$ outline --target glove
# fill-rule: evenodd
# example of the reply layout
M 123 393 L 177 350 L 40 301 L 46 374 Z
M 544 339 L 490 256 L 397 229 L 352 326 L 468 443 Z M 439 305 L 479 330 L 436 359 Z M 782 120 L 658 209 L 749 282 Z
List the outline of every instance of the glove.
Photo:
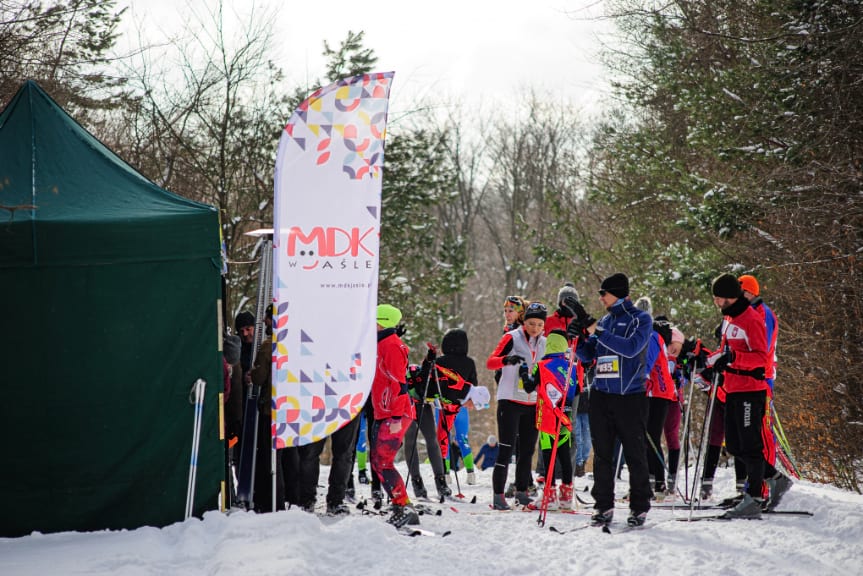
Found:
M 724 372 L 728 365 L 732 363 L 734 359 L 734 355 L 733 351 L 729 349 L 724 352 L 716 352 L 707 359 L 707 366 L 712 367 L 715 372 L 720 373 Z
M 714 364 L 714 368 L 717 372 L 721 373 L 725 371 L 729 364 L 733 363 L 734 359 L 734 352 L 729 349 L 723 355 L 718 358 Z
M 701 348 L 699 341 L 691 338 L 684 340 L 679 357 L 694 357 L 694 353 Z
M 587 313 L 581 303 L 572 296 L 564 296 L 564 297 L 560 304 L 560 308 L 565 308 L 570 314 L 568 315 L 578 318 L 582 316 L 587 315 Z
M 576 339 L 583 334 L 580 324 L 576 318 L 568 324 L 566 332 L 568 339 L 572 340 Z
M 503 365 L 516 365 L 524 362 L 524 358 L 518 355 L 509 355 L 503 358 Z
M 530 376 L 527 364 L 522 363 L 519 369 L 519 376 L 522 382 L 523 387 L 525 391 L 529 394 L 535 391 L 537 385 Z
M 404 323 L 400 323 L 395 327 L 395 331 L 396 335 L 400 338 L 406 334 L 407 330 L 406 326 Z
M 436 358 L 437 354 L 437 350 L 434 344 L 430 343 L 426 344 L 428 348 L 426 359 L 429 362 L 433 362 Z

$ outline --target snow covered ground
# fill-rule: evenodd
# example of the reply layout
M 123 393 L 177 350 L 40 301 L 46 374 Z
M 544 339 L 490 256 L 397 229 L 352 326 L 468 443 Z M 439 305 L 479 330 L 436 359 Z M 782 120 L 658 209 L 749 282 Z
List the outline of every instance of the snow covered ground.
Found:
M 623 532 L 627 510 L 621 503 L 610 535 L 592 527 L 561 535 L 548 530 L 551 525 L 563 530 L 585 525 L 590 511 L 582 506 L 579 514 L 549 513 L 545 529 L 537 526 L 537 512 L 492 512 L 488 505 L 491 499 L 491 470 L 478 473 L 478 485 L 466 487 L 464 473 L 460 475 L 462 493 L 478 501 L 432 505 L 443 510 L 441 516 L 423 515 L 421 528 L 437 531 L 452 530 L 448 538 L 401 536 L 379 516 L 363 515 L 358 509 L 342 519 L 324 518 L 295 509 L 273 514 L 233 513 L 229 515 L 216 512 L 162 529 L 150 528 L 116 532 L 37 534 L 15 539 L 0 539 L 0 575 L 11 576 L 72 574 L 101 575 L 277 575 L 444 574 L 487 575 L 568 574 L 589 575 L 630 574 L 863 575 L 863 496 L 807 482 L 796 482 L 779 508 L 812 510 L 814 517 L 768 516 L 761 521 L 681 522 L 673 519 L 688 517 L 688 510 L 652 509 L 645 529 Z M 718 498 L 733 495 L 732 469 L 719 469 L 716 489 Z M 433 486 L 430 468 L 424 465 L 423 471 L 427 486 Z M 576 479 L 576 488 L 587 486 L 591 479 Z M 368 496 L 368 486 L 358 486 L 361 496 Z M 626 491 L 626 483 L 618 483 L 620 496 Z M 328 472 L 324 466 L 320 477 L 324 483 Z

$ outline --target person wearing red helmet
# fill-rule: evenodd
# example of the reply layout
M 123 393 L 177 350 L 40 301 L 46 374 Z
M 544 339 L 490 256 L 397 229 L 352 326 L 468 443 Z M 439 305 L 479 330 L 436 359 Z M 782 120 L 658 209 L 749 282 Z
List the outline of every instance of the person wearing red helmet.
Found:
M 750 306 L 757 312 L 764 322 L 767 336 L 768 348 L 766 371 L 766 380 L 768 387 L 767 419 L 772 425 L 773 417 L 773 407 L 774 385 L 776 373 L 776 347 L 778 332 L 778 321 L 776 315 L 764 302 L 760 294 L 760 287 L 756 278 L 752 275 L 743 275 L 738 278 L 745 298 L 750 302 Z M 789 477 L 776 469 L 777 447 L 777 441 L 770 425 L 765 434 L 765 461 L 766 509 L 772 510 L 779 504 L 784 494 L 790 489 L 792 482 Z

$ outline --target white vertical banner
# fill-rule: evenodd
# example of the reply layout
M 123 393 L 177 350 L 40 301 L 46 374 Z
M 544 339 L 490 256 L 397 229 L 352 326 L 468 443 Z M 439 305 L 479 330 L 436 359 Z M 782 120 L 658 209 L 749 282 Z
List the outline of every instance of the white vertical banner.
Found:
M 384 144 L 389 94 L 393 72 L 368 74 L 338 81 L 313 93 L 293 113 L 281 136 L 275 170 L 274 236 L 273 399 L 272 435 L 274 448 L 305 445 L 326 437 L 355 417 L 363 406 L 371 388 L 376 362 L 376 317 L 381 198 Z

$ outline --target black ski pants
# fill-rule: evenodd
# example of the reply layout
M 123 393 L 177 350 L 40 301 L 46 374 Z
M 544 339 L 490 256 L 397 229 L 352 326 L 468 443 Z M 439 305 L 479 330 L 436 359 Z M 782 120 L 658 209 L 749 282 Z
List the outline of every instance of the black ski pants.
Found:
M 648 413 L 646 427 L 648 438 L 646 453 L 650 476 L 654 478 L 656 488 L 665 482 L 665 463 L 662 454 L 662 447 L 661 440 L 666 418 L 672 401 L 662 398 L 649 397 L 648 402 Z
M 515 482 L 517 491 L 526 491 L 532 482 L 531 469 L 534 452 L 537 444 L 538 432 L 536 425 L 536 404 L 523 404 L 507 400 L 499 400 L 497 410 L 498 442 L 499 450 L 492 477 L 494 494 L 501 494 L 505 491 L 509 465 L 513 454 L 513 447 L 518 441 L 518 448 L 516 462 Z
M 596 390 L 591 390 L 590 424 L 594 455 L 594 485 L 591 493 L 596 503 L 594 509 L 605 511 L 614 508 L 615 488 L 614 452 L 616 439 L 620 439 L 629 474 L 630 492 L 630 509 L 636 513 L 647 512 L 650 508 L 651 492 L 646 454 L 646 440 L 645 431 L 649 401 L 644 393 L 625 395 L 611 394 Z
M 766 402 L 766 391 L 761 391 L 728 393 L 726 397 L 725 427 L 726 431 L 726 445 L 728 452 L 745 463 L 748 484 L 747 491 L 753 498 L 761 498 L 765 466 L 764 453 L 764 441 L 762 436 Z
M 358 416 L 330 436 L 332 453 L 332 459 L 328 483 L 328 490 L 326 500 L 328 505 L 337 505 L 343 503 L 349 476 L 352 472 L 353 458 L 359 426 L 359 420 Z M 305 507 L 313 506 L 316 500 L 320 469 L 320 456 L 326 442 L 326 438 L 313 443 L 299 447 L 300 461 L 300 504 Z
M 446 473 L 437 436 L 437 428 L 433 405 L 425 402 L 417 408 L 417 419 L 411 423 L 404 440 L 404 452 L 409 465 L 409 472 L 412 479 L 421 478 L 417 445 L 417 439 L 420 431 L 425 439 L 427 454 L 435 477 L 444 476 Z

